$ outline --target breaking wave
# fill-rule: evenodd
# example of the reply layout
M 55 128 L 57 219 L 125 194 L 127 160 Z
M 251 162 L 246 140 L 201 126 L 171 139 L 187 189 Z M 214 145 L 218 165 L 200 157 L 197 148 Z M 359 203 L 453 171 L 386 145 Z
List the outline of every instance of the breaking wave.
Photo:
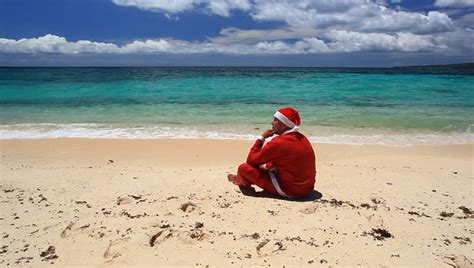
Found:
M 42 124 L 26 124 L 0 125 L 0 139 L 43 139 L 66 138 L 94 138 L 117 139 L 221 139 L 254 140 L 257 135 L 246 133 L 237 133 L 228 129 L 211 129 L 204 127 L 162 126 L 118 126 L 99 124 L 53 124 L 46 123 Z M 386 133 L 380 134 L 376 133 L 338 134 L 325 133 L 321 135 L 307 135 L 313 143 L 346 144 L 415 145 L 474 144 L 474 133 L 468 132 L 463 133 Z

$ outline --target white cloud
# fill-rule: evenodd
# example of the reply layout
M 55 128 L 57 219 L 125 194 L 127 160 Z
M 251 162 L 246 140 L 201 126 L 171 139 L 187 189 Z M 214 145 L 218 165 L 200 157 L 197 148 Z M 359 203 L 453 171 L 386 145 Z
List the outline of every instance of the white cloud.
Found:
M 374 3 L 378 5 L 387 6 L 389 6 L 389 3 L 398 4 L 402 2 L 402 0 L 373 0 Z
M 336 28 L 357 31 L 409 31 L 415 33 L 428 33 L 452 30 L 452 20 L 446 15 L 439 12 L 430 12 L 426 14 L 393 10 L 386 7 L 388 0 L 341 0 L 335 1 L 329 0 L 198 0 L 112 0 L 116 5 L 131 6 L 146 10 L 165 13 L 169 18 L 177 18 L 168 14 L 177 14 L 182 12 L 200 10 L 206 13 L 229 17 L 232 10 L 240 10 L 248 12 L 255 21 L 281 21 L 292 27 Z M 466 5 L 473 2 L 474 0 L 455 1 L 451 0 L 438 0 L 439 4 Z M 400 3 L 400 0 L 391 0 L 392 3 Z
M 468 13 L 470 14 L 466 14 L 460 17 L 456 20 L 455 21 L 456 26 L 460 28 L 464 28 L 469 29 L 467 28 L 474 29 L 474 13 Z
M 360 25 L 359 29 L 365 31 L 388 32 L 406 31 L 414 33 L 420 33 L 425 34 L 449 31 L 454 30 L 453 22 L 446 14 L 435 11 L 431 11 L 426 15 L 402 11 L 394 12 L 387 9 L 380 12 L 376 18 L 364 20 Z
M 80 40 L 76 42 L 68 42 L 64 37 L 48 34 L 44 36 L 37 38 L 14 40 L 10 39 L 0 38 L 0 52 L 7 53 L 59 53 L 66 54 L 89 53 L 117 53 L 120 51 L 119 47 L 114 44 L 108 43 L 93 42 L 85 40 Z
M 48 34 L 42 37 L 27 39 L 14 40 L 10 39 L 0 38 L 0 53 L 22 53 L 33 54 L 48 53 L 71 54 L 87 53 L 108 54 L 114 53 L 119 54 L 150 53 L 191 53 L 200 52 L 200 50 L 205 51 L 204 47 L 194 51 L 189 42 L 177 40 L 167 40 L 163 39 L 155 40 L 136 40 L 130 43 L 121 46 L 111 43 L 94 42 L 85 40 L 80 40 L 76 42 L 68 42 L 66 38 L 50 34 Z
M 466 57 L 466 61 L 474 61 L 474 50 L 473 46 L 474 42 L 474 29 L 460 29 L 452 32 L 443 33 L 432 37 L 434 41 L 438 45 L 446 47 L 444 48 L 451 53 L 465 55 Z
M 177 13 L 192 9 L 197 4 L 202 1 L 188 0 L 175 0 L 169 1 L 171 0 L 112 0 L 112 2 L 118 5 L 125 6 L 130 6 L 139 8 L 145 10 L 155 11 L 158 12 L 162 11 L 172 13 Z
M 328 45 L 332 51 L 343 52 L 360 52 L 364 51 L 381 52 L 409 52 L 432 51 L 440 49 L 432 43 L 431 37 L 423 35 L 417 35 L 409 33 L 400 33 L 395 35 L 391 35 L 382 33 L 370 33 L 350 32 L 343 30 L 334 30 L 326 34 L 325 33 L 325 38 L 332 40 Z
M 426 35 L 418 35 L 410 33 L 387 34 L 381 33 L 366 33 L 341 30 L 333 30 L 318 37 L 304 37 L 292 42 L 274 41 L 256 41 L 250 44 L 223 44 L 208 42 L 190 42 L 179 40 L 137 40 L 121 46 L 111 43 L 104 43 L 82 40 L 75 42 L 69 42 L 63 37 L 50 34 L 37 38 L 15 40 L 0 38 L 0 53 L 16 53 L 37 54 L 48 53 L 71 54 L 87 53 L 108 54 L 152 54 L 156 53 L 179 54 L 219 53 L 226 54 L 292 54 L 358 52 L 408 52 L 431 51 L 448 51 L 448 46 L 443 45 L 451 39 L 446 37 L 437 39 Z M 456 36 L 460 38 L 461 34 Z
M 295 42 L 295 48 L 301 51 L 306 51 L 309 53 L 322 53 L 331 52 L 331 49 L 321 40 L 315 37 L 310 37 L 312 38 L 304 38 L 300 41 Z
M 452 8 L 473 7 L 474 7 L 474 0 L 436 0 L 434 4 L 435 6 L 440 7 L 447 8 L 445 7 Z
M 281 0 L 263 1 L 256 2 L 252 16 L 255 20 L 266 21 L 282 21 L 292 26 L 308 26 L 320 28 L 335 28 L 358 31 L 374 31 L 378 32 L 397 31 L 408 31 L 414 33 L 432 33 L 452 30 L 453 26 L 453 22 L 446 14 L 439 12 L 430 12 L 426 15 L 421 13 L 392 10 L 374 2 L 362 0 L 344 1 L 332 1 L 324 0 L 320 1 L 298 0 Z
M 220 31 L 220 36 L 214 38 L 210 38 L 212 43 L 221 44 L 249 44 L 254 43 L 260 41 L 273 41 L 277 40 L 298 39 L 308 36 L 315 36 L 318 32 L 316 29 L 308 27 L 298 28 L 293 28 L 288 28 L 265 30 L 255 30 L 257 29 L 246 30 L 235 28 L 226 28 Z
M 161 40 L 151 40 L 139 41 L 135 41 L 120 48 L 118 52 L 121 53 L 168 53 L 173 50 L 174 46 L 174 45 L 163 39 L 159 39 Z
M 292 2 L 282 1 L 259 1 L 256 5 L 254 10 L 252 16 L 255 20 L 266 21 L 284 21 L 289 25 L 298 27 L 305 26 L 314 26 L 316 23 L 316 17 L 317 13 L 315 9 L 310 8 L 306 5 L 296 4 L 292 4 Z
M 426 13 L 397 10 L 386 7 L 388 2 L 400 4 L 401 0 L 272 0 L 141 0 L 112 0 L 115 4 L 125 6 L 133 6 L 141 9 L 164 13 L 169 18 L 177 19 L 176 14 L 186 11 L 190 12 L 195 11 L 227 17 L 231 15 L 231 10 L 239 10 L 247 12 L 256 21 L 268 21 L 283 22 L 290 28 L 307 28 L 311 27 L 321 30 L 325 29 L 329 30 L 334 29 L 361 32 L 377 32 L 384 33 L 409 32 L 417 34 L 427 34 L 452 31 L 454 26 L 453 22 L 447 14 L 437 11 L 433 11 Z M 437 0 L 436 5 L 441 6 L 467 6 L 474 5 L 474 0 Z
M 385 6 L 389 5 L 388 4 L 387 0 L 375 0 L 375 2 L 374 0 L 375 4 Z
M 234 9 L 247 10 L 251 9 L 251 3 L 247 0 L 210 0 L 208 6 L 208 8 L 212 14 L 216 14 L 221 16 L 228 17 L 230 16 L 230 11 Z
M 199 9 L 208 13 L 226 17 L 230 16 L 230 11 L 234 9 L 247 10 L 251 8 L 250 0 L 112 0 L 113 3 L 123 6 L 130 6 L 139 8 L 143 10 L 147 10 L 155 12 L 161 12 L 168 14 L 167 17 L 177 18 L 175 16 L 171 16 L 167 13 L 175 14 L 196 9 Z

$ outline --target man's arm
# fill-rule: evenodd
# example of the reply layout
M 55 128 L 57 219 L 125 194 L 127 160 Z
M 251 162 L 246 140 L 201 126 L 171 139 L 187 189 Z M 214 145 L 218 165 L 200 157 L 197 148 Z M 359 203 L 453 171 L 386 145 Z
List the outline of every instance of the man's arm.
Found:
M 268 138 L 274 135 L 274 134 L 273 130 L 269 129 L 267 129 L 259 136 L 258 136 L 257 140 L 253 146 L 250 151 L 250 153 L 254 152 L 254 153 L 259 151 L 262 147 L 266 138 Z
M 247 158 L 247 163 L 254 166 L 259 166 L 264 169 L 268 169 L 273 168 L 272 160 L 279 157 L 284 153 L 280 150 L 275 150 L 275 143 L 271 142 L 263 147 L 264 141 L 266 138 L 273 136 L 274 132 L 271 130 L 265 130 L 262 134 L 257 140 L 251 149 Z

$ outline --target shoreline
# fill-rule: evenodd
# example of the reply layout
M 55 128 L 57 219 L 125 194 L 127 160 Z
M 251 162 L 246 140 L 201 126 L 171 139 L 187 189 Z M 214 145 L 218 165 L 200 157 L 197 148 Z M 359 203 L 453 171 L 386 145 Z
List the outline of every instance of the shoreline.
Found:
M 197 138 L 138 138 L 105 138 L 63 137 L 57 138 L 22 138 L 0 139 L 0 149 L 3 149 L 5 145 L 13 147 L 20 145 L 26 150 L 33 149 L 39 150 L 41 147 L 34 147 L 26 148 L 25 145 L 39 145 L 50 146 L 50 143 L 58 143 L 62 146 L 63 145 L 69 146 L 75 143 L 82 144 L 90 144 L 110 143 L 106 146 L 117 144 L 119 145 L 132 144 L 142 145 L 141 150 L 145 146 L 152 144 L 159 146 L 168 146 L 166 147 L 197 145 L 203 142 L 202 146 L 197 146 L 198 150 L 204 150 L 204 147 L 209 146 L 218 147 L 222 145 L 231 146 L 233 150 L 238 150 L 243 147 L 248 149 L 252 146 L 256 139 L 249 140 L 239 139 Z M 389 148 L 400 150 L 410 149 L 415 150 L 424 148 L 429 150 L 434 148 L 457 149 L 463 152 L 462 147 L 467 151 L 474 150 L 474 142 L 470 143 L 450 144 L 357 144 L 335 143 L 321 143 L 310 141 L 313 147 L 336 148 L 341 148 L 345 147 L 354 148 L 370 148 L 375 151 L 378 149 Z M 133 149 L 136 153 L 139 149 Z M 246 156 L 247 151 L 243 150 Z M 469 154 L 464 155 L 469 157 Z M 474 160 L 474 155 L 470 155 L 472 156 Z
M 181 140 L 79 139 L 1 140 L 0 222 L 2 241 L 1 265 L 45 265 L 134 266 L 159 265 L 172 266 L 288 266 L 330 265 L 397 266 L 415 265 L 434 266 L 451 265 L 472 266 L 471 250 L 474 232 L 472 228 L 473 212 L 472 168 L 474 145 L 442 145 L 394 146 L 366 145 L 313 144 L 317 158 L 316 190 L 319 195 L 310 200 L 295 202 L 262 195 L 246 195 L 226 180 L 226 173 L 236 171 L 238 165 L 244 161 L 253 141 L 190 139 Z
M 171 128 L 167 127 L 161 128 L 107 128 L 105 129 L 84 127 L 81 123 L 77 125 L 65 125 L 61 128 L 52 130 L 47 128 L 35 130 L 31 129 L 0 129 L 0 140 L 32 140 L 55 139 L 100 139 L 123 140 L 195 140 L 199 139 L 208 140 L 228 140 L 253 141 L 259 134 L 258 130 L 265 129 L 267 126 L 251 127 L 243 128 L 255 130 L 251 132 L 238 132 L 216 128 L 217 129 L 195 128 Z M 312 143 L 319 144 L 364 145 L 398 146 L 439 145 L 461 145 L 474 144 L 474 133 L 467 132 L 463 133 L 459 132 L 425 132 L 407 131 L 403 132 L 391 131 L 386 131 L 372 132 L 375 130 L 358 130 L 342 131 L 342 129 L 323 129 L 319 131 L 304 129 L 301 131 Z

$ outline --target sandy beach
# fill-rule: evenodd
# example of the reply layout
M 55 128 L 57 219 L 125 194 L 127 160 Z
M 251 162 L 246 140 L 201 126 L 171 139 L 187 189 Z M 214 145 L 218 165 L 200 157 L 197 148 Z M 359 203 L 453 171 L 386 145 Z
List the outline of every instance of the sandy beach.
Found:
M 314 194 L 305 200 L 291 201 L 272 197 L 258 190 L 244 192 L 227 181 L 226 173 L 235 173 L 238 165 L 244 161 L 252 142 L 235 140 L 129 140 L 107 139 L 41 139 L 37 140 L 1 140 L 0 263 L 1 267 L 24 266 L 179 266 L 207 267 L 242 266 L 262 266 L 283 267 L 359 265 L 366 266 L 450 266 L 467 267 L 473 265 L 473 175 L 474 145 L 416 146 L 386 146 L 313 144 L 317 155 L 317 180 Z

